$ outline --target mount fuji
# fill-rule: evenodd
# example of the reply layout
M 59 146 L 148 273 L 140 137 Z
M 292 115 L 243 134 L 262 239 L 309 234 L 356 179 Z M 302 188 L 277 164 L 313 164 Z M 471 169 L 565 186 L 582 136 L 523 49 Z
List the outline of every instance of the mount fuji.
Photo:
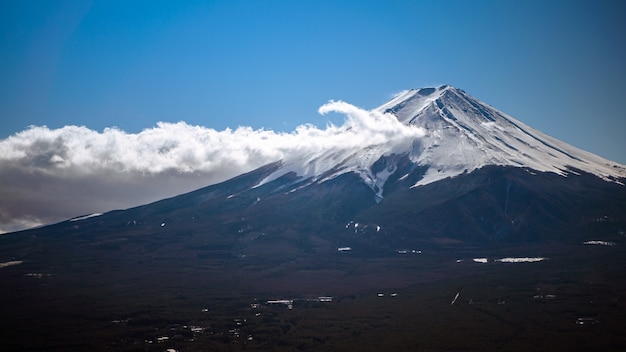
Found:
M 8 348 L 16 350 L 227 350 L 293 350 L 292 345 L 311 350 L 344 350 L 349 347 L 393 346 L 409 341 L 398 349 L 485 350 L 484 341 L 507 335 L 491 349 L 544 349 L 572 341 L 571 348 L 587 347 L 609 349 L 624 345 L 623 273 L 626 218 L 626 168 L 544 134 L 451 86 L 407 90 L 368 113 L 340 101 L 321 106 L 320 112 L 346 112 L 350 123 L 331 129 L 340 143 L 306 149 L 224 182 L 139 207 L 80 216 L 55 224 L 0 236 L 0 307 L 4 313 L 0 323 Z M 446 331 L 441 339 L 415 333 L 419 331 Z M 584 329 L 601 323 L 606 329 Z M 288 309 L 275 309 L 276 304 L 288 304 Z M 371 346 L 365 335 L 375 336 Z
M 339 146 L 314 149 L 306 154 L 298 153 L 227 181 L 165 200 L 122 211 L 114 211 L 97 216 L 84 216 L 31 231 L 37 233 L 64 228 L 73 233 L 91 232 L 94 225 L 108 237 L 107 229 L 115 229 L 115 233 L 146 231 L 167 224 L 168 231 L 203 232 L 209 224 L 213 231 L 203 239 L 209 243 L 216 232 L 234 250 L 231 254 L 245 254 L 257 245 L 259 237 L 282 236 L 286 233 L 296 233 L 300 243 L 291 249 L 295 252 L 327 251 L 343 243 L 372 245 L 386 249 L 428 243 L 439 243 L 443 240 L 491 242 L 522 242 L 532 239 L 555 239 L 564 240 L 583 237 L 596 230 L 599 219 L 617 228 L 626 227 L 626 167 L 577 148 L 549 136 L 474 98 L 462 90 L 446 85 L 440 87 L 406 90 L 364 116 L 344 102 L 332 102 L 320 108 L 320 113 L 339 111 L 348 114 L 352 121 L 334 132 L 343 142 Z M 360 131 L 373 129 L 377 132 L 363 141 Z

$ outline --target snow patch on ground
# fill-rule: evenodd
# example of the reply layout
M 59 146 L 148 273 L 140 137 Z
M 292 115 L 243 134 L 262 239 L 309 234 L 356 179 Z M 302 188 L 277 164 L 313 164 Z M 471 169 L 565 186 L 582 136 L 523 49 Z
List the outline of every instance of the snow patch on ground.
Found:
M 69 220 L 71 222 L 83 220 L 99 216 L 104 215 L 101 213 L 94 213 L 92 214 L 83 216 L 74 218 Z
M 503 258 L 495 260 L 498 262 L 509 263 L 524 263 L 537 262 L 542 261 L 547 259 L 543 257 L 506 257 L 508 258 Z
M 4 262 L 0 263 L 0 268 L 3 268 L 11 266 L 18 265 L 23 263 L 23 261 L 7 261 L 9 262 Z
M 587 241 L 582 244 L 589 245 L 598 245 L 609 246 L 613 246 L 617 243 L 613 242 L 605 241 L 594 240 L 590 240 L 592 241 Z
M 494 262 L 507 263 L 527 263 L 538 262 L 543 261 L 548 259 L 544 257 L 505 257 L 503 258 L 493 260 Z M 473 258 L 472 261 L 476 263 L 480 263 L 484 264 L 490 262 L 489 258 L 481 257 L 483 258 Z M 463 259 L 459 259 L 455 262 L 460 263 L 464 261 Z

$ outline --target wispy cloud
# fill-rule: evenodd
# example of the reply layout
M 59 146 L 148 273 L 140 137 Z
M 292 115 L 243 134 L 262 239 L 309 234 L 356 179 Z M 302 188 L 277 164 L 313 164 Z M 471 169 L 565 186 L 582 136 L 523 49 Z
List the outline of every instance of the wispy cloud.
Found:
M 319 113 L 337 112 L 345 114 L 346 118 L 341 126 L 329 125 L 324 128 L 308 125 L 299 126 L 293 132 L 283 133 L 247 127 L 219 131 L 209 128 L 182 123 L 163 123 L 135 134 L 110 127 L 100 132 L 85 127 L 67 126 L 57 129 L 35 126 L 0 141 L 0 233 L 60 220 L 89 213 L 131 207 L 189 191 L 219 182 L 277 160 L 290 161 L 309 158 L 333 149 L 350 150 L 376 144 L 386 144 L 385 152 L 392 153 L 423 134 L 421 130 L 403 125 L 392 116 L 360 109 L 347 103 L 339 101 L 326 104 L 319 109 Z

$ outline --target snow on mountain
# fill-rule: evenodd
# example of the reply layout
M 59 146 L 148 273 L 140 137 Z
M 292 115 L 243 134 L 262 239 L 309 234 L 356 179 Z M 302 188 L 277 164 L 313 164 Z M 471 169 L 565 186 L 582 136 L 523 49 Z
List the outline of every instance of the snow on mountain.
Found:
M 405 125 L 394 116 L 374 110 L 366 111 L 341 101 L 332 101 L 320 108 L 319 113 L 337 112 L 345 114 L 347 118 L 346 122 L 338 127 L 332 125 L 327 127 L 319 139 L 313 138 L 306 142 L 311 144 L 303 145 L 301 149 L 305 152 L 292 149 L 282 161 L 280 169 L 273 173 L 261 182 L 258 186 L 276 179 L 288 173 L 294 173 L 300 177 L 295 183 L 305 182 L 307 184 L 323 182 L 348 172 L 353 172 L 357 174 L 374 190 L 381 196 L 382 188 L 376 187 L 383 185 L 389 173 L 388 170 L 375 175 L 371 170 L 371 166 L 384 155 L 405 154 L 411 148 L 415 140 L 422 138 L 426 133 L 422 127 Z
M 614 180 L 626 177 L 626 167 L 577 148 L 547 135 L 526 125 L 510 116 L 472 97 L 463 91 L 450 86 L 445 85 L 440 87 L 404 91 L 394 98 L 377 109 L 381 112 L 394 114 L 399 120 L 408 125 L 423 127 L 427 132 L 426 136 L 418 141 L 419 147 L 412 150 L 410 159 L 417 164 L 430 166 L 425 175 L 415 186 L 423 185 L 439 180 L 475 170 L 486 165 L 502 165 L 524 167 L 544 172 L 552 172 L 565 176 L 569 173 L 575 173 L 580 170 L 594 174 L 606 180 Z
M 626 167 L 577 148 L 551 137 L 476 99 L 459 89 L 446 85 L 436 88 L 424 88 L 403 91 L 388 102 L 371 111 L 364 111 L 343 102 L 331 102 L 319 108 L 322 114 L 331 111 L 343 113 L 349 117 L 347 123 L 334 131 L 344 147 L 322 148 L 304 157 L 284 160 L 282 167 L 267 178 L 263 184 L 290 172 L 300 175 L 298 182 L 322 182 L 347 172 L 356 172 L 376 193 L 378 199 L 382 199 L 382 189 L 388 177 L 396 171 L 396 164 L 387 162 L 385 168 L 374 172 L 372 166 L 383 156 L 406 155 L 415 166 L 424 167 L 428 169 L 414 187 L 420 186 L 473 171 L 487 165 L 495 165 L 521 167 L 543 172 L 553 172 L 563 176 L 580 171 L 588 172 L 608 181 L 621 183 L 620 179 L 626 178 Z

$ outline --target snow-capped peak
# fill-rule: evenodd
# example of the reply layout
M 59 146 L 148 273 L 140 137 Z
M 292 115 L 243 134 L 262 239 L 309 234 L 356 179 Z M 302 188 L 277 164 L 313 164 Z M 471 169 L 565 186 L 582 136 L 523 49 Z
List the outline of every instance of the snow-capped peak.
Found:
M 424 185 L 445 178 L 472 171 L 486 165 L 500 165 L 525 167 L 539 171 L 552 172 L 565 176 L 569 173 L 581 170 L 594 174 L 606 180 L 614 180 L 626 177 L 626 170 L 623 166 L 577 148 L 547 135 L 526 125 L 510 116 L 470 96 L 463 91 L 450 86 L 407 91 L 378 108 L 379 111 L 393 114 L 401 121 L 408 125 L 422 127 L 427 135 L 419 140 L 419 148 L 414 148 L 411 154 L 411 160 L 417 164 L 430 167 L 425 175 L 415 186 Z
M 473 171 L 487 165 L 494 165 L 522 167 L 542 172 L 553 172 L 563 176 L 582 170 L 607 180 L 621 182 L 626 176 L 626 167 L 584 151 L 551 137 L 472 97 L 463 91 L 448 85 L 435 88 L 423 88 L 403 91 L 386 103 L 371 111 L 365 111 L 343 102 L 330 102 L 319 109 L 321 113 L 334 111 L 346 114 L 348 118 L 344 126 L 334 127 L 333 135 L 339 142 L 330 147 L 319 146 L 316 152 L 283 160 L 282 167 L 262 182 L 266 183 L 290 172 L 300 175 L 298 183 L 307 180 L 307 184 L 322 182 L 348 172 L 355 172 L 377 193 L 377 199 L 382 199 L 383 188 L 389 176 L 397 170 L 394 157 L 390 158 L 383 168 L 373 166 L 382 157 L 404 155 L 417 167 L 427 170 L 414 187 L 420 186 Z
M 452 87 L 448 85 L 444 85 L 437 88 L 429 88 L 413 89 L 402 91 L 389 101 L 376 109 L 378 111 L 395 115 L 398 120 L 405 124 L 410 124 L 413 117 L 419 112 L 440 98 L 442 94 L 451 89 Z

